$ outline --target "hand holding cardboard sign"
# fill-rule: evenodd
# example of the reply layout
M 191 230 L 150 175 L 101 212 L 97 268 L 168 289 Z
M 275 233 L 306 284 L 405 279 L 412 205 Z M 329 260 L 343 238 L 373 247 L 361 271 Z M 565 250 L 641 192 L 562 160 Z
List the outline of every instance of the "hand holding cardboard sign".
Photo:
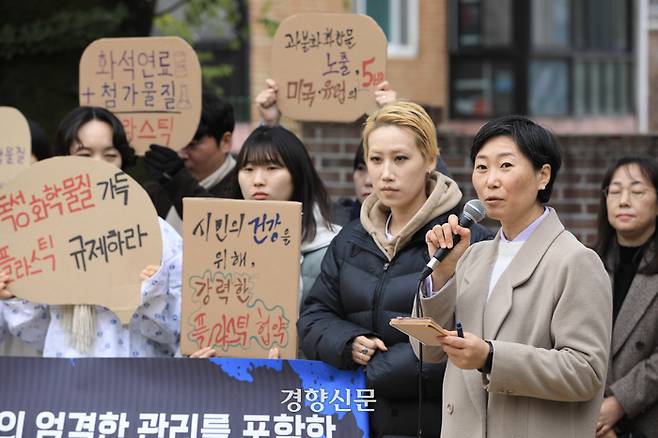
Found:
M 151 278 L 160 268 L 160 266 L 154 265 L 148 265 L 142 270 L 140 274 L 140 278 L 141 278 L 143 282 Z
M 15 297 L 14 296 L 11 292 L 9 292 L 7 288 L 11 280 L 9 276 L 3 273 L 0 273 L 0 300 L 7 300 Z
M 272 79 L 268 78 L 266 81 L 266 88 L 257 95 L 255 99 L 262 123 L 267 126 L 274 126 L 278 125 L 281 117 L 281 113 L 278 107 L 277 102 L 278 84 Z
M 376 90 L 374 94 L 375 99 L 379 107 L 381 107 L 398 99 L 396 91 L 392 89 L 388 81 L 383 81 L 377 85 Z
M 217 352 L 214 348 L 210 347 L 206 347 L 196 351 L 189 356 L 190 358 L 205 359 L 216 357 L 217 353 Z

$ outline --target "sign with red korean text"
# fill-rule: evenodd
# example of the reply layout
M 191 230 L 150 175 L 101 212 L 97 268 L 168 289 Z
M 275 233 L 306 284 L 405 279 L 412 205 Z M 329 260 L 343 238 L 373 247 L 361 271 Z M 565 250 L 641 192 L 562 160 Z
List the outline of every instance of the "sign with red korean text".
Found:
M 57 305 L 72 304 L 94 304 L 109 308 L 126 324 L 140 303 L 141 271 L 148 265 L 159 265 L 162 251 L 161 235 L 155 209 L 146 193 L 137 182 L 113 165 L 84 157 L 56 157 L 38 162 L 14 178 L 0 190 L 0 271 L 7 273 L 13 280 L 9 286 L 9 291 L 19 297 L 37 303 Z
M 152 143 L 168 146 L 173 149 L 178 150 L 186 146 L 194 136 L 200 119 L 201 107 L 201 73 L 199 61 L 193 49 L 179 37 L 144 37 L 140 38 L 105 38 L 94 41 L 85 49 L 80 62 L 79 102 L 81 106 L 101 106 L 113 112 L 121 121 L 131 144 L 139 154 L 145 152 Z
M 31 162 L 31 137 L 28 123 L 25 117 L 17 109 L 10 107 L 0 107 L 0 149 L 0 188 L 19 173 L 28 168 Z
M 280 24 L 274 38 L 272 52 L 272 75 L 278 85 L 277 102 L 283 114 L 297 120 L 351 122 L 377 108 L 373 93 L 377 85 L 384 80 L 387 54 L 387 41 L 384 33 L 374 20 L 366 15 L 354 14 L 310 13 L 291 16 Z
M 278 346 L 282 358 L 288 359 L 296 357 L 297 345 L 296 322 L 298 318 L 299 292 L 301 224 L 301 204 L 296 202 L 274 201 L 255 201 L 201 198 L 184 198 L 184 212 L 183 297 L 181 331 L 181 351 L 187 355 L 206 347 L 213 347 L 222 356 L 252 358 L 267 357 L 270 348 Z

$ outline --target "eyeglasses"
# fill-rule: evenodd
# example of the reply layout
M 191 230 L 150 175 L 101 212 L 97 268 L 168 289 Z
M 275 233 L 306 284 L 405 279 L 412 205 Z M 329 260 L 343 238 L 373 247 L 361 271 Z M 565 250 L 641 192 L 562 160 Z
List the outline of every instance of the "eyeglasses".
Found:
M 602 190 L 603 194 L 606 198 L 613 199 L 620 199 L 624 191 L 627 190 L 629 191 L 630 198 L 635 201 L 641 200 L 646 196 L 656 191 L 645 187 L 631 187 L 631 188 L 615 186 L 608 186 Z

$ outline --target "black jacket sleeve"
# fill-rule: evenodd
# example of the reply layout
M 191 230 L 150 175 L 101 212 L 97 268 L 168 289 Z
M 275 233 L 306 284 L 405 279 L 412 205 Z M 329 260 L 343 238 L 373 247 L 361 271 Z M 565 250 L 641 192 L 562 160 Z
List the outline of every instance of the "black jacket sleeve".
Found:
M 487 240 L 491 240 L 495 237 L 495 233 L 489 229 L 479 224 L 473 224 L 471 228 L 471 244 L 478 242 Z
M 210 191 L 199 185 L 198 181 L 184 168 L 183 168 L 174 175 L 171 180 L 162 185 L 178 214 L 182 219 L 183 215 L 183 206 L 182 199 L 185 197 L 214 197 Z
M 409 343 L 405 342 L 389 345 L 386 352 L 378 351 L 372 358 L 366 368 L 367 386 L 374 389 L 376 395 L 394 399 L 418 397 L 418 361 Z M 441 397 L 442 385 L 446 362 L 435 364 L 423 363 L 424 396 L 430 398 Z
M 343 369 L 353 369 L 359 366 L 351 360 L 351 345 L 353 338 L 362 335 L 375 335 L 371 331 L 347 320 L 341 302 L 339 283 L 340 270 L 343 259 L 339 252 L 345 234 L 340 233 L 331 243 L 323 260 L 321 273 L 315 282 L 302 306 L 297 326 L 302 349 L 307 358 L 313 360 L 321 360 L 335 367 Z
M 182 201 L 184 197 L 199 197 L 222 198 L 240 198 L 237 194 L 236 189 L 239 190 L 237 186 L 237 168 L 233 168 L 218 184 L 208 189 L 202 187 L 196 179 L 184 168 L 175 173 L 171 180 L 166 182 L 162 186 L 180 217 L 183 218 L 183 205 Z

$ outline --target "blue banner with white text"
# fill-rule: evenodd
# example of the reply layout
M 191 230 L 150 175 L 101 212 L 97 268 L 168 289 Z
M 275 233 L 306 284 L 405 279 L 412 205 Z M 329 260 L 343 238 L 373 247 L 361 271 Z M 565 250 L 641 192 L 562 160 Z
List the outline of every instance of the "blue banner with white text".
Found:
M 373 391 L 365 388 L 365 377 L 362 371 L 343 371 L 317 361 L 249 359 L 60 359 L 0 357 L 0 437 L 142 438 L 307 437 L 368 438 L 368 412 L 374 410 L 376 402 Z

